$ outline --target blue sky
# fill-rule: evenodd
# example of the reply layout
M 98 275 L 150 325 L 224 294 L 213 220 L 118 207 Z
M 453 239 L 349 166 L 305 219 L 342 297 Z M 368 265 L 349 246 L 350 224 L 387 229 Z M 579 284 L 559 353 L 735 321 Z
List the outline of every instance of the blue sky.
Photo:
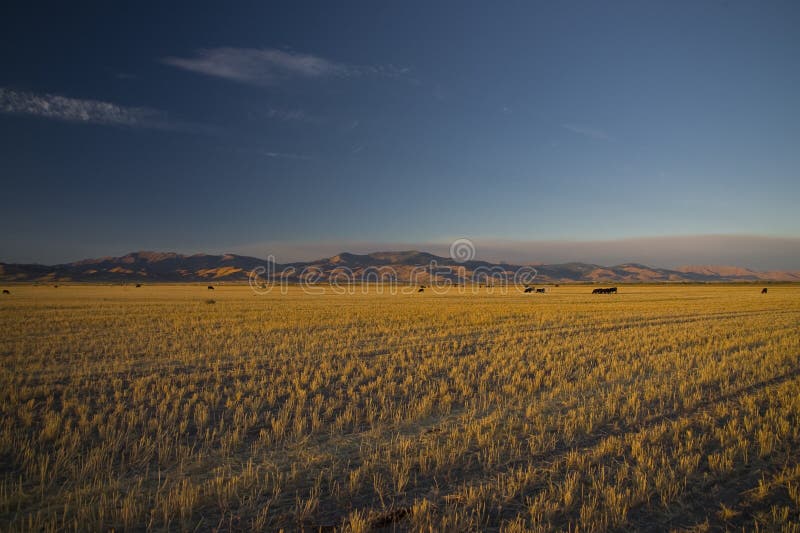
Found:
M 0 214 L 0 261 L 54 262 L 138 250 L 284 252 L 286 261 L 330 250 L 432 245 L 463 236 L 486 243 L 587 242 L 726 234 L 800 239 L 800 66 L 800 5 L 795 2 L 669 2 L 384 3 L 240 3 L 235 10 L 212 4 L 151 2 L 6 3 L 0 22 L 0 167 L 4 204 Z M 800 249 L 786 255 L 784 243 L 779 259 L 755 261 L 764 267 L 800 268 Z M 535 246 L 506 251 L 517 260 L 539 261 Z M 689 254 L 672 263 L 696 263 Z

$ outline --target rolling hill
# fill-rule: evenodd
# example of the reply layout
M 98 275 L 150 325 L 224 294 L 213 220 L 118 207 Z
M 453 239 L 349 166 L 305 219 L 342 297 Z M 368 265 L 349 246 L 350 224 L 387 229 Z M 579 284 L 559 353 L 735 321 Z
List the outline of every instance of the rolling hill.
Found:
M 257 258 L 232 254 L 216 255 L 202 254 L 186 255 L 169 252 L 155 252 L 139 251 L 116 257 L 104 257 L 54 265 L 0 263 L 0 280 L 8 282 L 54 282 L 58 281 L 105 282 L 183 282 L 246 281 L 254 268 L 265 266 L 265 262 Z M 493 273 L 513 280 L 514 273 L 525 266 L 472 260 L 463 263 L 422 251 L 399 251 L 362 254 L 343 253 L 313 261 L 275 265 L 271 272 L 273 277 L 282 272 L 287 280 L 295 282 L 302 278 L 308 281 L 324 281 L 332 279 L 343 279 L 344 273 L 352 273 L 355 279 L 393 279 L 399 282 L 427 282 L 432 276 L 459 281 L 468 280 L 486 273 Z M 632 263 L 610 266 L 582 263 L 532 265 L 538 271 L 535 281 L 541 283 L 596 282 L 671 282 L 800 281 L 800 272 L 761 272 L 740 267 L 722 266 L 687 266 L 671 270 Z

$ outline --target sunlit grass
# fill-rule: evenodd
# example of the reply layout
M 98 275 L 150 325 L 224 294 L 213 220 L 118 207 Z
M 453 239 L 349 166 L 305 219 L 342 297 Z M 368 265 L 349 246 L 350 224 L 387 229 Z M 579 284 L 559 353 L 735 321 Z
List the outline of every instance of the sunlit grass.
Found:
M 192 529 L 312 529 L 329 526 L 357 532 L 379 527 L 419 530 L 503 529 L 507 530 L 673 528 L 792 529 L 800 526 L 800 286 L 771 286 L 767 296 L 754 286 L 625 286 L 618 295 L 591 295 L 591 286 L 562 286 L 545 295 L 501 294 L 307 295 L 296 289 L 257 297 L 242 286 L 217 286 L 210 306 L 206 286 L 110 286 L 18 286 L 0 302 L 0 530 Z

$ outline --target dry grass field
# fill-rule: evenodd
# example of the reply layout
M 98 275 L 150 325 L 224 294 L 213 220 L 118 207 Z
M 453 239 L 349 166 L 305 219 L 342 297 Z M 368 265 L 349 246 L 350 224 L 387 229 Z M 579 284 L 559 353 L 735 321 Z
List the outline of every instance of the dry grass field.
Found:
M 307 295 L 296 289 L 257 296 L 244 286 L 142 286 L 12 286 L 0 302 L 0 531 L 109 530 L 474 530 L 782 530 L 800 530 L 800 286 L 771 286 L 766 296 L 758 286 L 622 286 L 618 295 L 592 295 L 590 286 L 561 286 L 544 295 L 507 294 Z

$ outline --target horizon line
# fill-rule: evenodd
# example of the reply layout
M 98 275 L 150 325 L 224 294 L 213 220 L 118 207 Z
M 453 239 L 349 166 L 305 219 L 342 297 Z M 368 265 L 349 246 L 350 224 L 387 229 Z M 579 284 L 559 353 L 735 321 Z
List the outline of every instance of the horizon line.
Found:
M 637 264 L 654 268 L 671 269 L 696 266 L 735 267 L 760 272 L 800 270 L 800 237 L 747 234 L 699 234 L 695 235 L 665 235 L 608 239 L 559 239 L 537 240 L 477 238 L 452 240 L 450 245 L 460 240 L 467 241 L 472 248 L 468 260 L 522 266 L 552 265 L 578 263 L 600 266 L 616 266 Z M 383 254 L 424 253 L 446 259 L 453 259 L 451 248 L 447 254 L 448 245 L 444 240 L 423 242 L 335 241 L 267 241 L 259 244 L 237 245 L 224 248 L 211 246 L 202 251 L 187 252 L 184 246 L 167 248 L 156 246 L 123 252 L 119 251 L 103 254 L 93 254 L 88 251 L 80 258 L 64 261 L 0 260 L 4 264 L 54 266 L 99 259 L 124 257 L 133 254 L 174 254 L 186 257 L 201 255 L 232 255 L 267 260 L 270 256 L 278 264 L 311 263 L 345 254 L 364 256 Z M 786 263 L 780 266 L 766 266 L 769 258 Z M 658 260 L 663 255 L 670 256 L 670 261 Z M 702 255 L 710 252 L 719 256 L 715 258 Z M 717 245 L 717 249 L 708 249 L 711 244 Z M 763 264 L 756 266 L 756 259 L 760 259 Z M 282 254 L 286 259 L 277 260 Z M 676 262 L 676 256 L 684 256 Z M 635 250 L 625 250 L 632 246 Z

